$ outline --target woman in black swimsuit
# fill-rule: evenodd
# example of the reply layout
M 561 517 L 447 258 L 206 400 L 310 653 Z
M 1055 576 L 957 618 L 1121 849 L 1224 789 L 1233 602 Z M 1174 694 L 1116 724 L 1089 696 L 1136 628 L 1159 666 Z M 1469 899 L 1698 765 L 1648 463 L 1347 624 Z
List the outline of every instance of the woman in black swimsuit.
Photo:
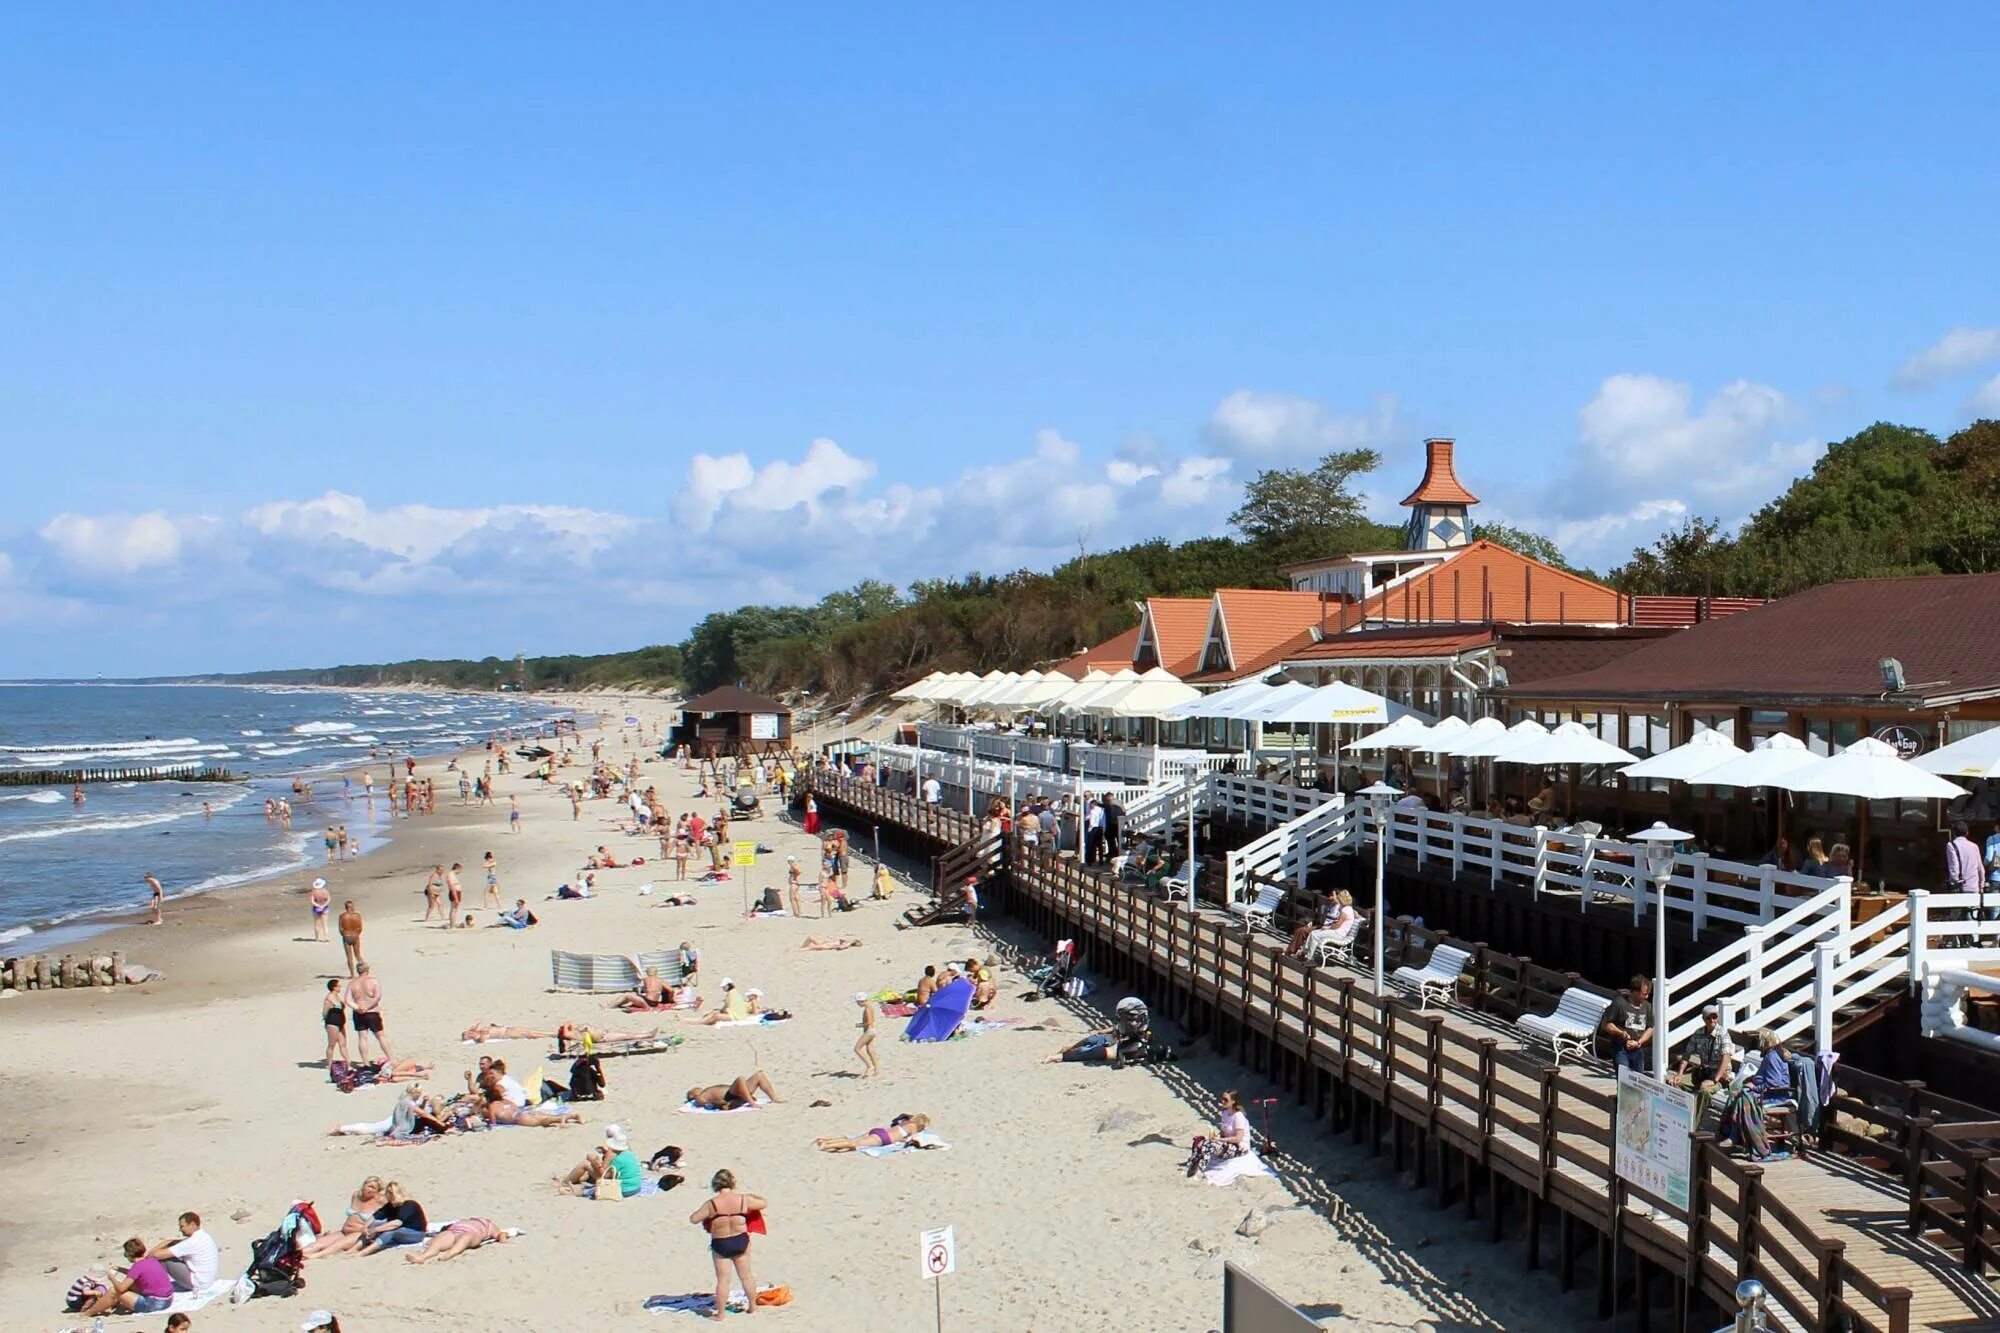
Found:
M 341 979 L 335 978 L 328 981 L 321 1014 L 326 1038 L 326 1061 L 330 1065 L 336 1058 L 343 1063 L 350 1062 L 346 1028 L 346 1012 Z
M 713 1194 L 690 1218 L 691 1222 L 704 1227 L 709 1236 L 709 1245 L 716 1275 L 715 1308 L 711 1318 L 723 1319 L 730 1290 L 732 1269 L 750 1304 L 749 1313 L 754 1313 L 757 1290 L 751 1268 L 749 1218 L 764 1211 L 769 1204 L 760 1196 L 739 1190 L 732 1172 L 725 1169 L 716 1172 L 711 1182 Z

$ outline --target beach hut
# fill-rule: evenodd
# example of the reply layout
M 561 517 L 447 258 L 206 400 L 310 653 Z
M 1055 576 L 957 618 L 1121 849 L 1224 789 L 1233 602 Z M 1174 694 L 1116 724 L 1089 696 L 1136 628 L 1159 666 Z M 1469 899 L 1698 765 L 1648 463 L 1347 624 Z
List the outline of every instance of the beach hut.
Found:
M 668 746 L 687 744 L 697 757 L 765 754 L 791 748 L 791 710 L 785 704 L 735 686 L 723 686 L 682 704 L 679 720 L 669 733 Z

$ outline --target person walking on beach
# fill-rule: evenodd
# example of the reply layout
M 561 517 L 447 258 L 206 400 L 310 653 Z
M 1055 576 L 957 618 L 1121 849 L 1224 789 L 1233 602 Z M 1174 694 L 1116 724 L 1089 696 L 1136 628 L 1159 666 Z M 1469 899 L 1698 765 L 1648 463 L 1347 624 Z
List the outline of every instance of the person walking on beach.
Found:
M 518 796 L 510 796 L 509 825 L 509 833 L 519 833 L 521 829 L 521 814 Z
M 346 1030 L 346 1013 L 343 983 L 338 977 L 328 980 L 321 1008 L 321 1017 L 326 1039 L 326 1060 L 329 1065 L 337 1058 L 344 1063 L 351 1063 Z
M 155 875 L 149 873 L 144 876 L 144 882 L 149 886 L 151 917 L 147 924 L 155 926 L 163 924 L 163 914 L 164 894 L 162 885 Z
M 454 862 L 446 876 L 447 893 L 449 908 L 445 924 L 447 928 L 452 928 L 459 918 L 462 905 L 463 891 L 460 875 L 462 863 Z
M 498 909 L 502 907 L 502 901 L 499 890 L 496 859 L 494 853 L 489 850 L 484 855 L 485 887 L 485 896 L 484 905 L 491 908 Z
M 442 863 L 437 863 L 427 878 L 423 891 L 426 901 L 426 913 L 420 924 L 428 923 L 439 910 L 444 882 L 444 867 Z M 450 919 L 448 915 L 445 922 L 449 924 Z
M 325 827 L 323 834 L 323 845 L 326 864 L 330 866 L 335 863 L 338 840 L 334 826 L 330 824 Z
M 315 879 L 312 884 L 309 899 L 312 920 L 313 940 L 317 942 L 329 942 L 326 920 L 330 910 L 330 895 L 324 879 Z
M 347 900 L 338 923 L 349 977 L 355 976 L 359 967 L 365 966 L 361 950 L 361 943 L 364 924 L 362 915 L 352 900 Z
M 864 1065 L 864 1077 L 880 1076 L 881 1072 L 875 1052 L 877 1009 L 866 993 L 856 993 L 853 1000 L 860 1008 L 860 1034 L 853 1049 Z
M 357 965 L 357 977 L 347 985 L 346 999 L 352 1016 L 355 1038 L 355 1054 L 366 1056 L 366 1036 L 372 1036 L 382 1061 L 393 1064 L 394 1057 L 386 1041 L 381 1010 L 382 994 L 380 984 L 371 974 L 370 966 L 364 961 Z
M 706 1229 L 716 1276 L 715 1308 L 711 1318 L 723 1320 L 730 1292 L 732 1267 L 748 1303 L 747 1313 L 755 1314 L 756 1289 L 749 1256 L 751 1219 L 769 1207 L 765 1198 L 739 1190 L 733 1173 L 725 1168 L 716 1172 L 711 1180 L 712 1196 L 690 1216 L 690 1222 Z

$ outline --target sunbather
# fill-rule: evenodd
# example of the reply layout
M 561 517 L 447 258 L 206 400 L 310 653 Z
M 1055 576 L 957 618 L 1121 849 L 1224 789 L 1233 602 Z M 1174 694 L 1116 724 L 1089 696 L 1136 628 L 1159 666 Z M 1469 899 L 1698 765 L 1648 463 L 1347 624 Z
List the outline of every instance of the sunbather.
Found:
M 557 1036 L 558 1032 L 521 1026 L 487 1023 L 476 1023 L 461 1033 L 461 1039 L 468 1042 L 481 1043 L 491 1040 L 524 1040 L 545 1039 Z
M 808 950 L 838 951 L 862 946 L 863 941 L 857 938 L 846 938 L 824 937 L 814 935 L 806 937 L 800 948 Z
M 930 1122 L 925 1115 L 902 1114 L 895 1117 L 886 1128 L 875 1128 L 853 1138 L 821 1137 L 816 1140 L 816 1146 L 821 1152 L 835 1153 L 855 1151 L 865 1148 L 886 1147 L 905 1142 L 927 1129 Z
M 483 1217 L 454 1220 L 424 1242 L 422 1249 L 405 1256 L 408 1263 L 421 1264 L 434 1260 L 446 1260 L 487 1243 L 503 1243 L 509 1238 L 507 1231 L 491 1220 Z
M 660 977 L 658 967 L 647 967 L 633 993 L 619 997 L 608 1006 L 627 1011 L 648 1011 L 675 1008 L 678 999 L 674 986 Z
M 308 1259 L 325 1257 L 355 1250 L 364 1242 L 367 1226 L 375 1211 L 385 1202 L 384 1183 L 381 1177 L 370 1175 L 353 1193 L 340 1228 L 320 1237 L 303 1254 Z
M 761 1093 L 770 1102 L 775 1104 L 781 1101 L 766 1075 L 760 1070 L 748 1076 L 740 1076 L 728 1084 L 691 1088 L 687 1092 L 687 1102 L 697 1107 L 714 1110 L 732 1110 L 743 1106 L 755 1104 L 757 1094 Z
M 683 1017 L 682 1021 L 702 1025 L 712 1026 L 727 1022 L 731 1023 L 743 1021 L 753 1016 L 747 995 L 737 989 L 732 979 L 724 978 L 721 984 L 724 998 L 721 1006 L 697 1017 Z
M 488 1095 L 485 1102 L 485 1115 L 489 1125 L 516 1125 L 530 1127 L 549 1127 L 585 1123 L 582 1114 L 577 1111 L 555 1113 L 519 1107 L 499 1096 Z

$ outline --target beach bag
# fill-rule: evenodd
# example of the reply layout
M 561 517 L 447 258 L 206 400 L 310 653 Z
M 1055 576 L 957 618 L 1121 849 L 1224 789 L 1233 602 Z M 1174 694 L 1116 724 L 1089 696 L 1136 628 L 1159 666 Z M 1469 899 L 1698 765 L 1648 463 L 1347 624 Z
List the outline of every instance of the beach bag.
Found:
M 328 1067 L 329 1080 L 343 1093 L 350 1093 L 360 1086 L 360 1079 L 353 1066 L 346 1061 L 332 1061 Z
M 780 1284 L 757 1291 L 754 1303 L 759 1306 L 780 1306 L 789 1304 L 793 1298 L 788 1286 Z
M 598 1202 L 613 1201 L 622 1201 L 622 1183 L 616 1172 L 608 1171 L 595 1183 L 591 1199 Z

